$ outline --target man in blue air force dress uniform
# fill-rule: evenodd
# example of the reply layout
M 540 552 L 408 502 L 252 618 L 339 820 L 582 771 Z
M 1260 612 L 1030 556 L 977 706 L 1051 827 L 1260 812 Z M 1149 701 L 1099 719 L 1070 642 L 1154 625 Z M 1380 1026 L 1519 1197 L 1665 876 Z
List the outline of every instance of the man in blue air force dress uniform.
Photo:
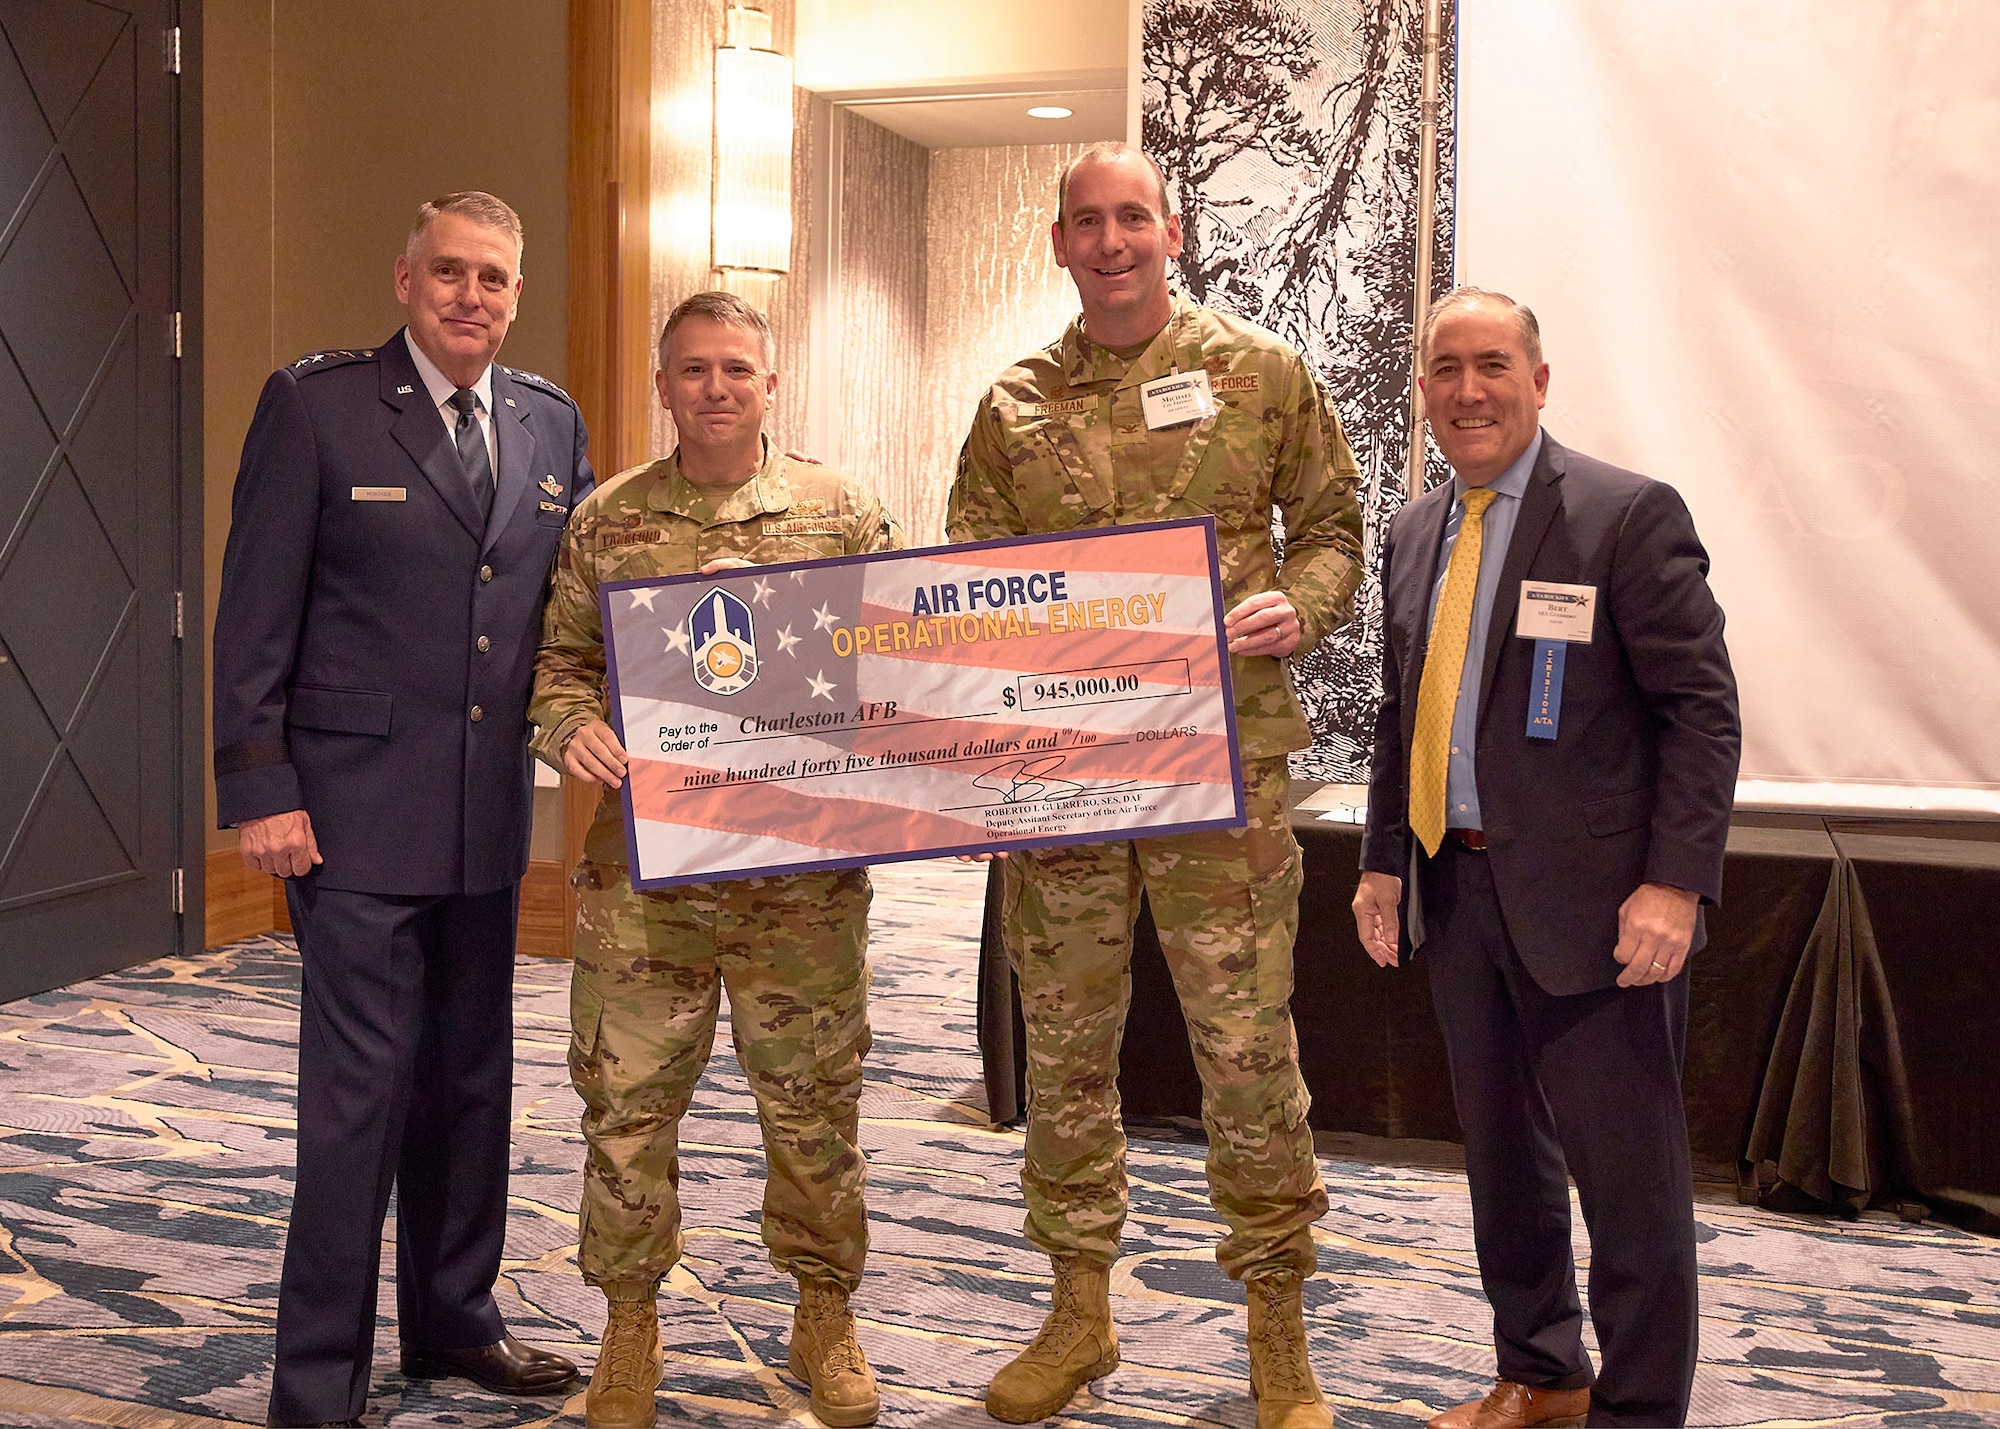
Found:
M 412 1377 L 464 1376 L 501 1393 L 561 1393 L 576 1380 L 573 1364 L 509 1336 L 493 1299 L 505 1228 L 512 1070 L 511 988 L 518 886 L 527 866 L 531 793 L 525 712 L 550 569 L 569 510 L 593 487 L 583 422 L 568 396 L 542 379 L 492 363 L 519 302 L 521 229 L 513 210 L 490 195 L 460 192 L 424 205 L 394 275 L 409 325 L 377 349 L 312 354 L 268 379 L 246 440 L 234 497 L 215 634 L 214 743 L 219 824 L 237 827 L 245 863 L 283 879 L 303 962 L 296 1187 L 281 1282 L 271 1424 L 355 1421 L 367 1400 L 375 1326 L 380 1235 L 392 1184 L 397 1192 L 397 1293 L 403 1372 Z
M 1431 309 L 1420 351 L 1429 426 L 1455 477 L 1399 511 L 1384 542 L 1384 695 L 1378 718 L 1356 919 L 1363 947 L 1384 967 L 1420 950 L 1445 1038 L 1466 1153 L 1481 1279 L 1493 1309 L 1498 1381 L 1488 1396 L 1433 1417 L 1433 1429 L 1565 1424 L 1669 1425 L 1685 1422 L 1697 1350 L 1697 1289 L 1690 1159 L 1679 1079 L 1689 1000 L 1685 960 L 1703 944 L 1701 905 L 1717 900 L 1740 745 L 1736 694 L 1703 549 L 1674 489 L 1563 448 L 1539 428 L 1548 374 L 1533 313 L 1498 294 L 1460 288 Z M 1574 1177 L 1591 1242 L 1590 1307 L 1603 1362 L 1595 1378 L 1582 1344 L 1566 1175 Z

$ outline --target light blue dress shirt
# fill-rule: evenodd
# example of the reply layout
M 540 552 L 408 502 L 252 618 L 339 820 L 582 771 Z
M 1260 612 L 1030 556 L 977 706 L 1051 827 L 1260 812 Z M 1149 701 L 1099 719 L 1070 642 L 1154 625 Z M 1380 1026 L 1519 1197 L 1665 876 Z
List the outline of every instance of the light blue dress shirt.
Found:
M 1481 558 L 1461 678 L 1453 716 L 1447 774 L 1445 822 L 1448 828 L 1482 828 L 1474 765 L 1481 672 L 1500 577 L 1529 478 L 1542 446 L 1543 435 L 1539 427 L 1527 448 L 1488 488 L 1496 494 L 1482 518 Z M 1453 475 L 1453 506 L 1447 519 L 1430 606 L 1433 621 L 1449 567 L 1449 561 L 1466 509 L 1464 484 Z

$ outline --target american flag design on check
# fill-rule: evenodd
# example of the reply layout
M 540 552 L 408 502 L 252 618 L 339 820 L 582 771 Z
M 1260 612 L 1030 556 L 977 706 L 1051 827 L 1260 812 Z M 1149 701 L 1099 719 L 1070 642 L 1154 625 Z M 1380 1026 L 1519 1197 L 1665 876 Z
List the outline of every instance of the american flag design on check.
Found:
M 1086 842 L 1242 823 L 1240 778 L 1211 522 L 1199 519 L 728 571 L 716 575 L 606 584 L 600 591 L 615 720 L 631 760 L 624 801 L 635 887 L 1017 847 Z

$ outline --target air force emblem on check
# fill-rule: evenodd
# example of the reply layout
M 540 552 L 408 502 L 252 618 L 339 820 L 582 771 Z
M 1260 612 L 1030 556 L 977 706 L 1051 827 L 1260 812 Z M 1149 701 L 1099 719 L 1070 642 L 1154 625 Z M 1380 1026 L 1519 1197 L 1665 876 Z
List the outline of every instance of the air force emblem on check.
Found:
M 703 689 L 718 695 L 732 695 L 750 686 L 759 669 L 750 607 L 732 593 L 717 587 L 702 595 L 690 613 L 690 651 L 694 678 Z

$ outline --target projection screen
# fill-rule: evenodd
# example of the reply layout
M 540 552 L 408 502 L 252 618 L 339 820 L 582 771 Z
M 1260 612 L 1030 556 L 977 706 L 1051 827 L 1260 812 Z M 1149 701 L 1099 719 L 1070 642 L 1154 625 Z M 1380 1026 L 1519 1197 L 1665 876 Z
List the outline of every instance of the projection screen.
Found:
M 1456 279 L 1509 292 L 1539 312 L 1552 371 L 1545 426 L 1566 444 L 1673 483 L 1688 500 L 1710 552 L 1745 710 L 1742 803 L 1878 811 L 2000 812 L 2000 178 L 2000 5 L 1919 0 L 1460 0 Z

